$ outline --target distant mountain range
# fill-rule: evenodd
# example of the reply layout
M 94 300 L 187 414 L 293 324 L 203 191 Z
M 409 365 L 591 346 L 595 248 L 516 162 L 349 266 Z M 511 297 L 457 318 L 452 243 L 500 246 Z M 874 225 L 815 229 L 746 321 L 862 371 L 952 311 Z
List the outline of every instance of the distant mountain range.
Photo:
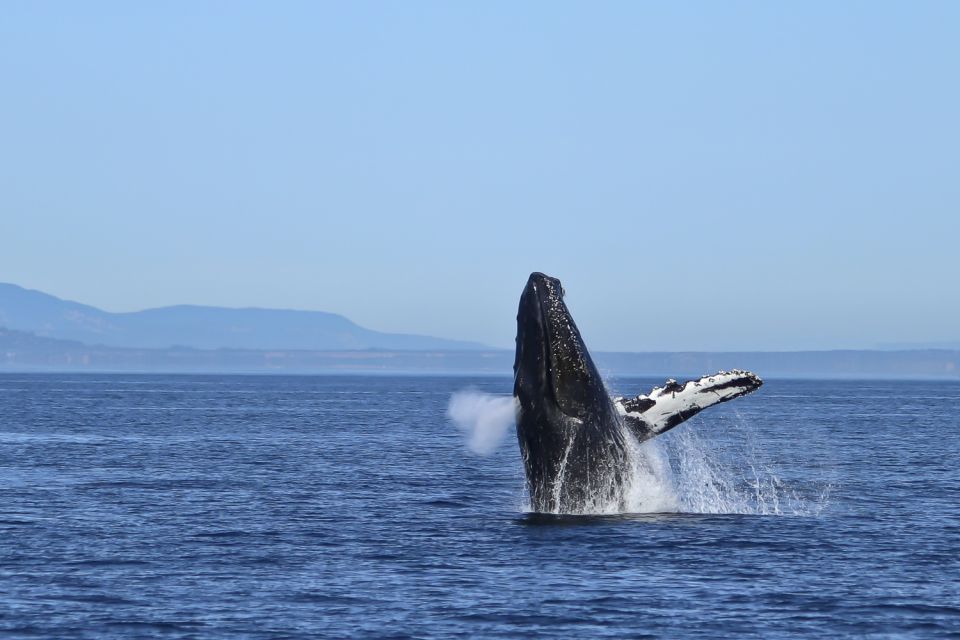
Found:
M 337 372 L 449 374 L 473 373 L 510 375 L 514 351 L 493 349 L 478 344 L 422 336 L 382 333 L 366 329 L 335 313 L 248 308 L 238 309 L 197 306 L 175 306 L 130 313 L 113 313 L 9 284 L 0 284 L 0 371 L 78 371 L 195 372 L 281 372 L 328 373 Z M 762 377 L 843 378 L 924 378 L 960 380 L 960 349 L 905 349 L 899 350 L 710 353 L 704 352 L 618 353 L 596 351 L 593 355 L 604 376 L 696 377 L 719 369 L 750 368 Z
M 172 306 L 127 313 L 112 313 L 81 303 L 64 300 L 36 290 L 29 290 L 14 284 L 0 283 L 0 327 L 33 334 L 38 337 L 123 348 L 164 349 L 178 346 L 200 349 L 281 350 L 312 350 L 317 351 L 374 349 L 393 350 L 483 350 L 489 347 L 476 343 L 416 335 L 384 333 L 363 328 L 341 315 L 323 312 L 256 308 L 231 308 L 185 305 Z
M 160 349 L 141 349 L 85 345 L 81 342 L 39 337 L 31 333 L 0 328 L 0 371 L 66 371 L 206 373 L 336 373 L 341 372 L 364 373 L 473 374 L 511 375 L 514 353 L 508 350 L 285 350 L 164 348 Z M 606 377 L 635 376 L 693 378 L 722 369 L 747 368 L 764 377 L 795 378 L 915 378 L 960 380 L 960 350 L 909 350 L 902 351 L 741 352 L 737 353 L 619 353 L 597 352 L 593 354 L 600 370 Z

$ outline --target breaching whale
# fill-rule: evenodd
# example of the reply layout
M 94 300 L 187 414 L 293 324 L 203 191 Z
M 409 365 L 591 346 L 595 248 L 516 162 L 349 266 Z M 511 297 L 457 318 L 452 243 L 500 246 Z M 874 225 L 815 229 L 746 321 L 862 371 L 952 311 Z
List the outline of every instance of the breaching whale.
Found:
M 655 387 L 649 394 L 628 398 L 611 398 L 563 299 L 564 291 L 559 280 L 540 273 L 531 274 L 520 299 L 517 321 L 514 397 L 517 405 L 517 432 L 532 509 L 537 512 L 570 513 L 589 511 L 593 505 L 617 505 L 623 511 L 630 466 L 628 444 L 628 433 L 641 442 L 664 433 L 708 407 L 748 394 L 761 386 L 763 381 L 752 373 L 739 370 L 719 373 L 681 384 L 669 379 L 663 387 Z

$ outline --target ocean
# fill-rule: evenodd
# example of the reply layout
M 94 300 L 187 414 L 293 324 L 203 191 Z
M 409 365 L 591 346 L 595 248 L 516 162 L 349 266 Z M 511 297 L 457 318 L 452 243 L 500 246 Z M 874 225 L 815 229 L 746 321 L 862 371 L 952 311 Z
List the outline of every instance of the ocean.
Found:
M 453 394 L 463 391 L 494 398 L 510 396 L 512 379 L 504 377 L 2 374 L 0 389 L 0 636 L 16 638 L 302 638 L 665 637 L 960 637 L 960 382 L 770 380 L 753 395 L 706 411 L 646 446 L 629 513 L 570 515 L 529 513 L 516 437 L 509 429 L 478 454 L 445 414 Z M 610 391 L 632 396 L 663 380 L 609 379 Z

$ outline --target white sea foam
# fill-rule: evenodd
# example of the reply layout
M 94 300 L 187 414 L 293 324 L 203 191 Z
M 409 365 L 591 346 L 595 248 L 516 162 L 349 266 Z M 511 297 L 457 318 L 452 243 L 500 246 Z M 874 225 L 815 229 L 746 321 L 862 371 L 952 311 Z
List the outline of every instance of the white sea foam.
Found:
M 516 424 L 516 400 L 511 396 L 493 395 L 474 390 L 467 390 L 454 393 L 450 400 L 447 411 L 447 415 L 456 427 L 466 435 L 468 449 L 480 455 L 489 455 L 502 443 L 509 430 Z

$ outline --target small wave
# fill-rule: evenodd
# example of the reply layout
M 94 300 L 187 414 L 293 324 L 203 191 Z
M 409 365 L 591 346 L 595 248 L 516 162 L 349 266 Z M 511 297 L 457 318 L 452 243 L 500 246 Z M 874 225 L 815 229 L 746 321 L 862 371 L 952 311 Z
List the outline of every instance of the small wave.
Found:
M 148 566 L 153 563 L 143 560 L 114 558 L 106 558 L 104 559 L 89 559 L 68 561 L 65 564 L 72 567 L 104 567 L 141 566 Z
M 43 596 L 47 599 L 61 601 L 95 604 L 108 605 L 114 605 L 135 606 L 147 604 L 143 601 L 130 599 L 106 594 L 93 593 L 91 594 L 54 594 Z

